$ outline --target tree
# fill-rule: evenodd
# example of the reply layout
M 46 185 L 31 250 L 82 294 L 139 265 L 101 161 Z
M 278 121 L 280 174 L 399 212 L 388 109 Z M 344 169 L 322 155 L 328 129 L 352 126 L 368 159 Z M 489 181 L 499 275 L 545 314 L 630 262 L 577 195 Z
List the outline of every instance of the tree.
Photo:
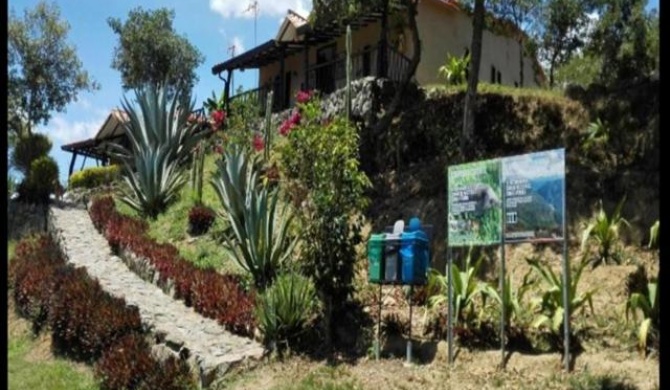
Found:
M 163 8 L 155 10 L 147 10 L 137 7 L 129 12 L 128 19 L 124 22 L 117 18 L 108 18 L 108 24 L 119 39 L 118 44 L 114 50 L 112 68 L 120 71 L 124 89 L 127 90 L 139 88 L 146 84 L 156 86 L 166 83 L 170 97 L 179 90 L 190 91 L 198 80 L 195 69 L 206 60 L 199 50 L 195 47 L 183 36 L 177 34 L 173 28 L 174 10 Z
M 649 76 L 657 67 L 659 54 L 658 49 L 658 17 L 655 12 L 645 13 L 646 0 L 611 0 L 605 5 L 601 16 L 594 30 L 587 49 L 590 55 L 602 55 L 602 66 L 600 70 L 600 82 L 604 84 L 625 80 L 633 80 L 641 76 Z
M 79 91 L 91 91 L 100 88 L 82 67 L 74 46 L 68 44 L 67 37 L 70 27 L 68 23 L 60 19 L 60 10 L 56 4 L 49 4 L 42 1 L 37 4 L 35 8 L 25 10 L 22 18 L 18 18 L 12 10 L 8 22 L 8 131 L 16 135 L 30 134 L 33 126 L 48 123 L 53 111 L 63 112 L 68 103 L 76 99 Z
M 587 14 L 590 9 L 586 0 L 546 0 L 542 11 L 538 38 L 540 59 L 546 63 L 549 69 L 549 86 L 553 88 L 555 81 L 555 73 L 558 68 L 569 61 L 577 50 L 584 46 L 589 19 Z
M 470 53 L 471 57 L 470 67 L 468 77 L 468 84 L 464 104 L 464 110 L 463 131 L 461 139 L 461 153 L 467 160 L 474 136 L 474 124 L 475 118 L 474 111 L 474 107 L 479 79 L 479 72 L 481 57 L 483 33 L 485 22 L 485 0 L 474 0 L 473 27 L 473 34 Z
M 524 31 L 525 26 L 530 26 L 534 23 L 541 4 L 541 0 L 500 0 L 493 4 L 493 13 L 504 20 L 512 23 L 516 26 L 514 34 L 519 46 L 519 61 L 520 65 L 519 76 L 519 86 L 524 87 L 524 56 L 526 52 L 525 42 L 527 37 Z

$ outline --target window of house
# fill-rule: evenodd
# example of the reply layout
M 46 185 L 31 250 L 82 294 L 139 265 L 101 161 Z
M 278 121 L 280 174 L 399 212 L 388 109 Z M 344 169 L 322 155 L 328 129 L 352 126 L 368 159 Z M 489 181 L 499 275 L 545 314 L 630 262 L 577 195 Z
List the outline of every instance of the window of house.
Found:
M 497 71 L 497 83 L 500 84 L 501 84 L 501 72 L 499 71 Z
M 491 84 L 495 84 L 496 80 L 496 69 L 494 65 L 491 66 L 490 80 Z

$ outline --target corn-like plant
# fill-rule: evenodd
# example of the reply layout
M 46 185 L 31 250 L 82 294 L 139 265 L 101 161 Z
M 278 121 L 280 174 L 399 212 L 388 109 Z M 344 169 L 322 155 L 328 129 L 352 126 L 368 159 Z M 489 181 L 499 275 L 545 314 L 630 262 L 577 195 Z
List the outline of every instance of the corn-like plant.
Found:
M 272 141 L 272 115 L 273 95 L 273 91 L 269 91 L 267 95 L 266 102 L 265 124 L 264 135 L 264 161 L 267 163 L 269 160 L 269 154 Z
M 313 282 L 308 278 L 297 273 L 287 273 L 278 276 L 272 285 L 265 290 L 259 297 L 255 312 L 259 327 L 266 343 L 277 347 L 281 344 L 288 344 L 306 330 L 307 324 L 316 311 L 318 302 Z
M 543 283 L 543 288 L 541 296 L 536 302 L 539 312 L 532 326 L 539 328 L 545 327 L 548 328 L 555 334 L 559 334 L 562 328 L 565 309 L 564 310 L 563 294 L 564 284 L 562 274 L 557 274 L 547 265 L 543 263 L 537 258 L 528 258 L 527 262 Z M 567 287 L 569 306 L 569 311 L 571 318 L 577 311 L 585 309 L 587 303 L 592 313 L 593 309 L 592 297 L 595 293 L 595 289 L 590 290 L 581 294 L 577 294 L 577 289 L 582 273 L 588 262 L 582 260 L 575 269 L 569 276 L 569 286 Z
M 448 54 L 446 63 L 439 68 L 438 72 L 446 81 L 447 85 L 458 85 L 466 82 L 466 74 L 469 64 L 470 56 L 466 55 L 462 57 L 455 56 Z
M 651 249 L 657 246 L 658 244 L 658 237 L 659 235 L 660 221 L 658 220 L 651 226 L 650 231 L 650 239 L 648 244 L 648 248 Z
M 641 312 L 643 318 L 639 325 L 638 332 L 638 343 L 641 353 L 646 354 L 648 344 L 649 336 L 656 338 L 660 330 L 660 313 L 658 289 L 658 281 L 652 278 L 647 285 L 645 291 L 632 293 L 629 298 L 626 305 L 626 320 L 632 314 L 633 319 L 637 322 L 637 311 Z
M 461 323 L 466 327 L 471 324 L 475 317 L 475 298 L 483 293 L 486 284 L 478 279 L 478 275 L 484 256 L 482 255 L 472 263 L 472 247 L 465 258 L 462 270 L 455 262 L 452 262 L 452 274 L 453 284 L 452 288 L 454 315 L 454 325 Z M 428 305 L 431 310 L 442 305 L 448 305 L 448 278 L 439 274 L 436 270 L 431 269 L 428 280 L 428 289 L 431 290 L 439 286 L 439 294 L 431 296 L 428 300 Z
M 583 252 L 586 248 L 590 241 L 595 241 L 598 246 L 598 252 L 597 256 L 593 261 L 593 266 L 595 267 L 601 264 L 606 264 L 611 261 L 620 263 L 621 259 L 617 249 L 620 227 L 623 225 L 629 226 L 629 222 L 621 216 L 621 210 L 626 199 L 625 195 L 618 204 L 612 214 L 608 216 L 604 209 L 601 200 L 598 212 L 594 218 L 587 226 L 582 235 L 581 247 Z
M 194 202 L 196 206 L 202 205 L 204 171 L 205 149 L 204 144 L 200 143 L 194 149 L 193 153 L 190 182 Z
M 224 153 L 223 159 L 219 161 L 217 174 L 211 181 L 223 207 L 223 217 L 229 221 L 231 233 L 224 236 L 226 248 L 239 265 L 252 276 L 256 287 L 263 291 L 270 284 L 278 272 L 288 261 L 297 243 L 297 238 L 288 233 L 294 216 L 285 205 L 280 211 L 278 191 L 269 191 L 266 187 L 259 184 L 258 157 L 251 158 L 242 148 L 232 145 Z
M 518 323 L 523 323 L 530 312 L 528 305 L 524 298 L 526 294 L 536 282 L 530 278 L 531 274 L 531 269 L 524 275 L 522 283 L 516 290 L 512 289 L 511 277 L 508 273 L 505 277 L 505 283 L 502 296 L 492 285 L 486 285 L 483 290 L 484 294 L 494 300 L 498 306 L 503 306 L 505 314 L 505 323 L 508 327 L 513 319 Z
M 583 142 L 582 143 L 582 149 L 587 150 L 599 143 L 607 143 L 609 139 L 609 129 L 599 118 L 595 121 L 590 123 L 586 130 Z
M 124 179 L 128 186 L 123 192 L 121 200 L 140 213 L 150 218 L 155 218 L 169 206 L 177 197 L 181 188 L 187 182 L 182 166 L 190 151 L 208 133 L 199 131 L 197 124 L 188 125 L 188 118 L 193 107 L 193 101 L 185 107 L 180 104 L 184 99 L 185 91 L 179 91 L 170 99 L 164 86 L 152 86 L 136 89 L 136 105 L 132 105 L 125 96 L 122 105 L 128 117 L 128 122 L 124 124 L 125 132 L 130 144 L 130 148 L 114 143 L 108 144 L 116 156 L 122 161 L 124 168 Z

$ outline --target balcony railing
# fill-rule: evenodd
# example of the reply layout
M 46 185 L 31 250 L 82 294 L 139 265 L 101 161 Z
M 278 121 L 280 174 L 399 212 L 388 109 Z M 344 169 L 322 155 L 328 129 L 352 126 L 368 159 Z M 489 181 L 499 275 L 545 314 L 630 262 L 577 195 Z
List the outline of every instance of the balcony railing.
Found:
M 401 53 L 389 47 L 385 50 L 386 54 L 384 59 L 379 58 L 381 51 L 379 45 L 352 54 L 352 81 L 368 76 L 384 77 L 396 81 L 400 81 L 410 63 L 410 59 Z M 328 94 L 345 87 L 346 83 L 346 55 L 342 54 L 332 61 L 309 66 L 307 70 L 307 82 L 306 89 L 316 89 L 324 94 Z M 234 100 L 239 103 L 253 102 L 263 111 L 265 106 L 268 92 L 274 89 L 273 112 L 285 109 L 285 99 L 280 97 L 280 81 L 275 82 L 277 83 L 246 91 L 230 98 L 231 104 Z

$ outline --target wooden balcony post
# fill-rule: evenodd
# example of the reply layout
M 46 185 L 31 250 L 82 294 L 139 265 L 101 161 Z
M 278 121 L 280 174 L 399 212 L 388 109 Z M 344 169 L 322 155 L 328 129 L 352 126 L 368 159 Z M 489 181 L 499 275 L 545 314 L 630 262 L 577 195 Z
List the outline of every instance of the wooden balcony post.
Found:
M 309 90 L 309 57 L 310 47 L 307 43 L 305 46 L 304 55 L 304 88 L 305 90 Z
M 281 59 L 280 60 L 280 76 L 279 95 L 276 100 L 280 109 L 283 108 L 283 104 L 285 97 L 285 53 L 284 46 L 282 46 L 280 52 Z
M 71 161 L 69 168 L 69 171 L 68 178 L 72 175 L 76 158 L 78 154 L 75 150 L 74 152 L 73 150 L 72 155 L 73 153 Z
M 230 95 L 230 87 L 232 76 L 232 69 L 228 69 L 227 74 L 227 76 L 225 82 L 224 97 L 225 107 L 225 111 L 228 112 L 230 111 L 229 99 Z

